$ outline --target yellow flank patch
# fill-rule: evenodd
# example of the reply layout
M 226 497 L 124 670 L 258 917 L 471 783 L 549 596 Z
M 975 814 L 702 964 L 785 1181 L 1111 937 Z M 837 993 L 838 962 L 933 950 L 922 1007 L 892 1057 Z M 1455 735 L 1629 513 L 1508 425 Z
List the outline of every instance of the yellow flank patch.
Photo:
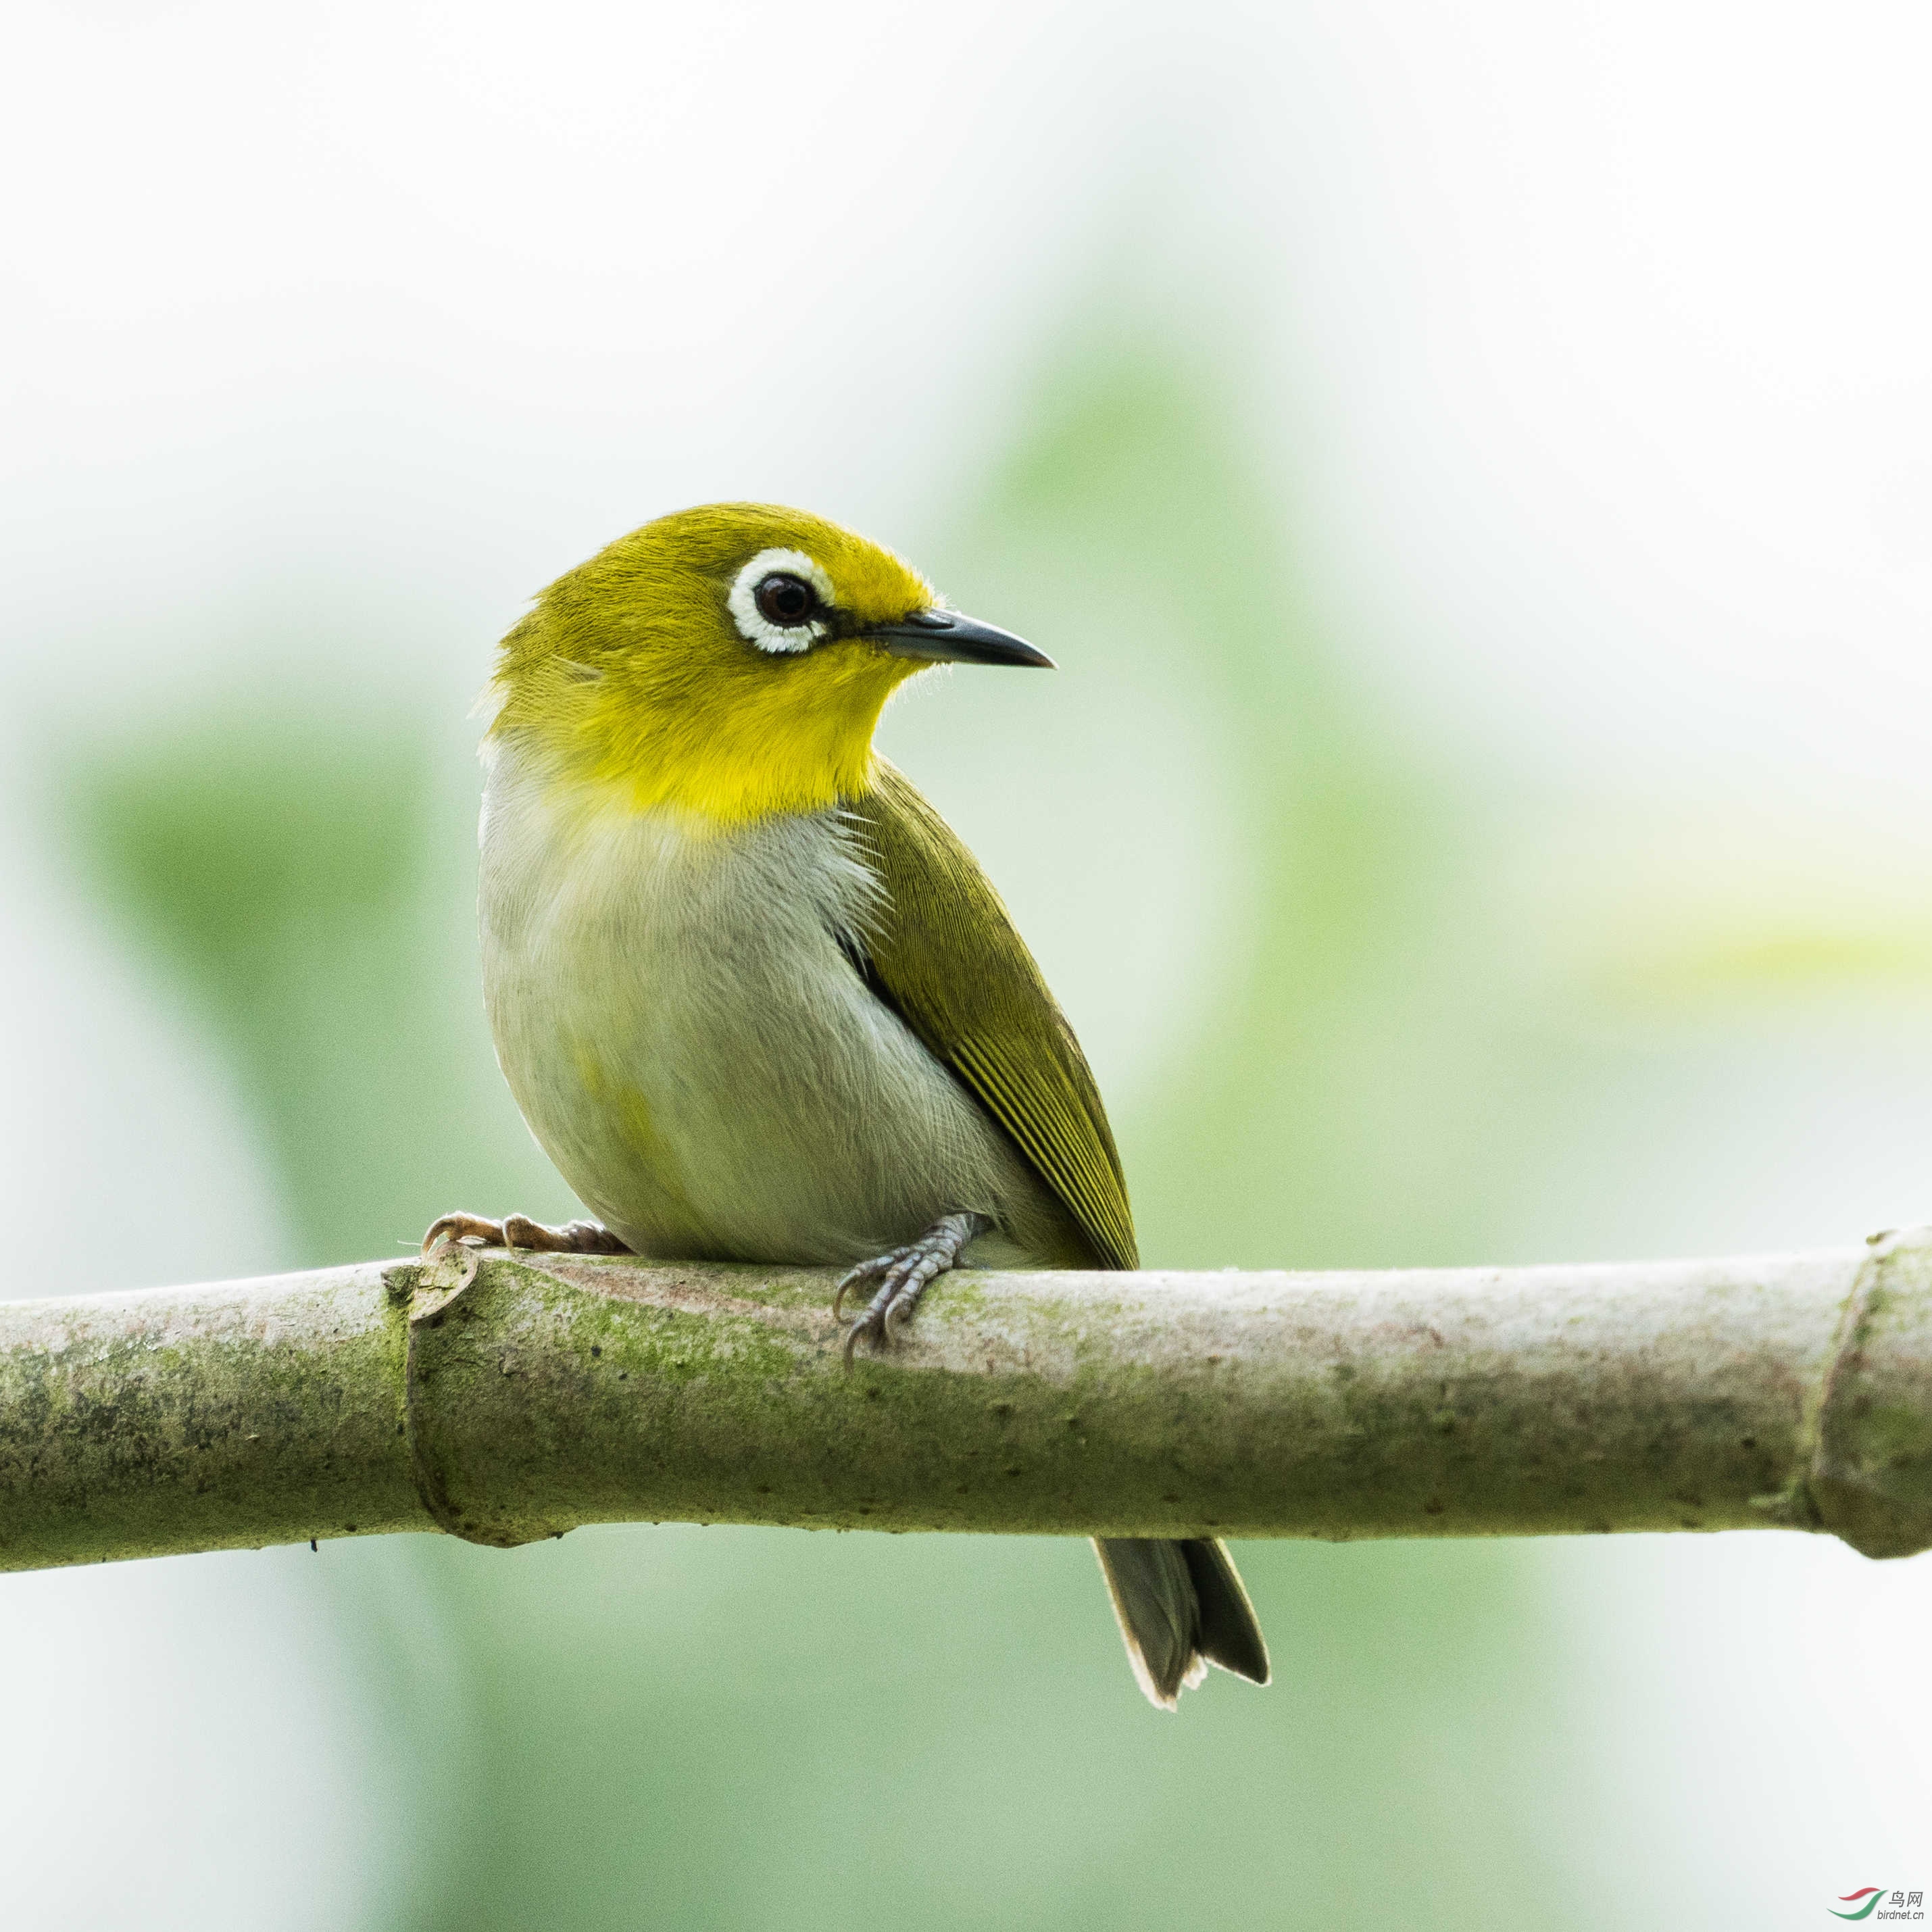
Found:
M 722 825 L 824 807 L 868 791 L 872 782 L 872 740 L 884 704 L 898 685 L 922 667 L 859 636 L 839 635 L 795 653 L 765 651 L 740 634 L 727 602 L 736 573 L 763 550 L 796 550 L 812 557 L 831 580 L 840 629 L 894 622 L 940 601 L 926 579 L 887 550 L 822 518 L 774 506 L 736 503 L 682 512 L 643 526 L 553 584 L 502 644 L 495 683 L 500 704 L 490 730 L 533 741 L 566 788 L 589 782 L 642 810 L 668 806 Z
M 595 1046 L 579 1041 L 572 1058 L 585 1096 L 617 1122 L 634 1179 L 656 1197 L 655 1216 L 661 1227 L 668 1229 L 682 1223 L 696 1241 L 703 1240 L 704 1224 L 685 1186 L 674 1150 L 656 1123 L 649 1102 L 641 1090 L 628 1080 L 610 1078 Z

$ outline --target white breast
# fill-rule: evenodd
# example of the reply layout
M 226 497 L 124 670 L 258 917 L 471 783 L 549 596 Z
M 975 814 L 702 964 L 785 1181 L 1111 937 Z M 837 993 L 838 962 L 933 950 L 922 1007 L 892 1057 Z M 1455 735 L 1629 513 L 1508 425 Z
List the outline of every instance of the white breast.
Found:
M 880 890 L 834 813 L 790 816 L 722 833 L 661 812 L 639 814 L 608 795 L 558 791 L 512 748 L 493 746 L 483 817 L 481 907 L 487 1002 L 502 1068 L 533 1133 L 587 1208 L 641 1254 L 805 1262 L 853 1262 L 915 1236 L 944 1214 L 974 1208 L 1007 1232 L 980 1259 L 1016 1259 L 1048 1247 L 1061 1211 L 978 1106 L 860 977 L 840 940 L 862 936 Z

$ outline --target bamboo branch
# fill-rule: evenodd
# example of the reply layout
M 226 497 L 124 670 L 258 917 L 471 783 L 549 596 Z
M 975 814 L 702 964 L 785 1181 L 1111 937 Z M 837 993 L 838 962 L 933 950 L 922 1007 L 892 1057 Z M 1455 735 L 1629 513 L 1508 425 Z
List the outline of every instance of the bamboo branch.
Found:
M 1716 1261 L 1366 1274 L 956 1274 L 939 1284 L 896 1348 L 844 1371 L 823 1272 L 489 1253 L 200 1287 L 0 1305 L 0 1568 L 20 1568 L 416 1529 L 508 1546 L 598 1520 L 670 1520 L 917 1530 L 1334 1538 L 1785 1527 L 1827 1530 L 1875 1557 L 1932 1546 L 1932 1230 L 1917 1229 L 1850 1251 Z

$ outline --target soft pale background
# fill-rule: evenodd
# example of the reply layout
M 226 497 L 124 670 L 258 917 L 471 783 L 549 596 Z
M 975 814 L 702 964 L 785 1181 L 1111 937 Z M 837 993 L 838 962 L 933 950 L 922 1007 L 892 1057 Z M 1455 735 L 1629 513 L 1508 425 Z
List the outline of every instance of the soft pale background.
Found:
M 1834 1244 L 1932 1213 L 1931 261 L 1924 248 L 1932 28 L 1916 8 L 1340 4 L 962 8 L 126 5 L 17 9 L 0 83 L 7 210 L 0 886 L 8 1075 L 0 1173 L 16 1287 L 66 1291 L 232 1274 L 387 1251 L 448 1205 L 566 1208 L 497 1086 L 474 995 L 468 707 L 496 637 L 537 585 L 648 514 L 726 494 L 807 502 L 906 549 L 968 607 L 1038 638 L 1065 667 L 1055 679 L 930 678 L 890 718 L 887 740 L 992 866 L 1088 1042 L 1122 1130 L 1150 1258 L 1164 1262 L 1454 1262 Z M 11 1921 L 38 1928 L 1326 1924 L 1807 1926 L 1860 1884 L 1932 1886 L 1932 1571 L 1790 1538 L 1246 1550 L 1280 1678 L 1264 1696 L 1220 1680 L 1168 1722 L 1138 1704 L 1080 1546 L 659 1529 L 590 1532 L 512 1556 L 404 1540 L 4 1580 L 0 1864 Z

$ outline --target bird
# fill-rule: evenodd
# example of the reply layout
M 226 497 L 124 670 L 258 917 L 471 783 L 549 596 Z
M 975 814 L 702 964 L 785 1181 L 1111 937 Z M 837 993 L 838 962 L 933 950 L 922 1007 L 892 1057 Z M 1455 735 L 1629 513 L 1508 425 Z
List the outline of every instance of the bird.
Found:
M 501 1070 L 535 1138 L 594 1218 L 550 1228 L 524 1216 L 443 1215 L 423 1242 L 846 1268 L 834 1300 L 871 1288 L 842 1346 L 890 1348 L 928 1288 L 956 1264 L 1133 1270 L 1138 1253 L 1121 1163 L 1096 1082 L 1076 1039 L 992 883 L 960 838 L 872 741 L 885 704 L 906 680 L 937 664 L 1052 668 L 1033 644 L 956 610 L 894 552 L 825 518 L 776 505 L 730 502 L 686 509 L 650 520 L 552 582 L 503 639 L 486 698 L 478 897 L 486 1006 Z M 1095 1544 L 1133 1672 L 1150 1702 L 1168 1710 L 1214 1666 L 1264 1684 L 1268 1653 L 1244 1583 L 1219 1540 L 1107 1538 Z

